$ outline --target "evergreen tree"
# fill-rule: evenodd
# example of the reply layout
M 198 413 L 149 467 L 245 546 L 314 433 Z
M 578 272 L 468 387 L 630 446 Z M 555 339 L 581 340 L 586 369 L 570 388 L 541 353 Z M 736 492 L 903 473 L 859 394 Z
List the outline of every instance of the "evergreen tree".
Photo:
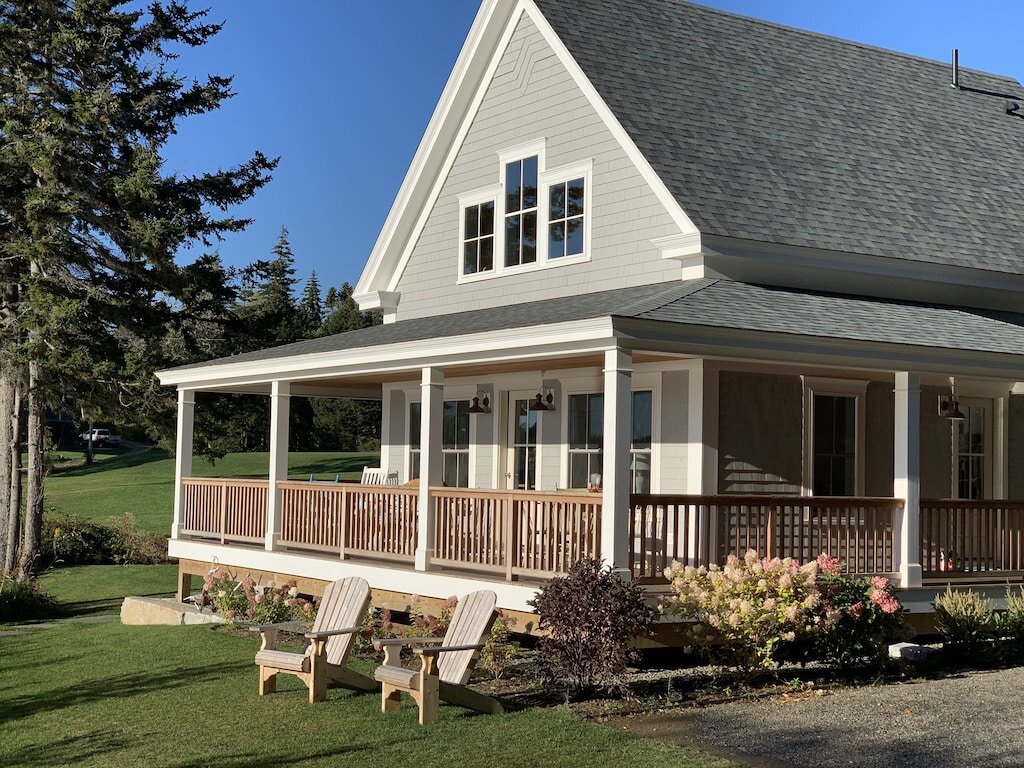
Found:
M 25 393 L 28 413 L 28 478 L 25 523 L 21 537 L 21 572 L 31 569 L 38 545 L 43 507 L 44 411 L 74 396 L 94 410 L 113 409 L 152 392 L 152 368 L 168 363 L 165 328 L 178 326 L 180 304 L 194 282 L 209 283 L 206 261 L 184 271 L 173 259 L 182 246 L 207 245 L 249 223 L 225 212 L 263 187 L 276 163 L 257 151 L 245 164 L 226 170 L 185 176 L 165 172 L 159 152 L 184 117 L 212 112 L 231 96 L 231 78 L 216 76 L 191 82 L 170 68 L 178 47 L 200 47 L 221 29 L 177 0 L 150 3 L 144 10 L 125 9 L 116 0 L 5 0 L 0 3 L 0 218 L 0 252 L 5 290 L 0 309 L 0 390 L 13 385 Z M 11 372 L 27 371 L 27 385 L 11 379 Z
M 336 292 L 333 288 L 328 291 L 329 301 L 327 305 L 329 312 L 323 323 L 322 335 L 331 335 L 381 324 L 382 320 L 379 312 L 362 312 L 353 298 L 353 287 L 346 281 Z
M 320 335 L 324 321 L 323 305 L 321 299 L 321 291 L 319 281 L 314 270 L 307 282 L 299 303 L 298 313 L 300 326 L 304 337 L 308 338 Z
M 244 351 L 296 341 L 300 337 L 298 308 L 295 303 L 294 290 L 297 281 L 295 277 L 294 257 L 288 237 L 288 230 L 282 227 L 278 240 L 272 250 L 273 258 L 256 262 L 243 271 L 242 301 L 237 310 L 241 332 L 246 337 L 238 340 L 235 351 Z

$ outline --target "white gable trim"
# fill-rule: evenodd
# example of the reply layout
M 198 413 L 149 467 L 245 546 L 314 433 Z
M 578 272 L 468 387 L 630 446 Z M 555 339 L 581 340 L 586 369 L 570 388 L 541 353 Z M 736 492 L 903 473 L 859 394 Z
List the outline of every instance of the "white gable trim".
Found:
M 689 238 L 689 248 L 695 254 L 700 252 L 700 232 L 600 96 L 561 40 L 532 0 L 485 0 L 480 10 L 379 237 L 356 286 L 354 297 L 360 304 L 375 291 L 395 292 L 421 233 L 447 179 L 512 36 L 524 15 L 530 19 L 679 228 L 681 234 Z M 447 145 L 441 143 L 446 131 L 453 137 Z M 475 89 L 467 105 L 465 92 L 470 88 Z M 458 121 L 454 111 L 466 105 Z M 484 74 L 476 80 L 472 76 L 473 69 Z M 444 162 L 438 165 L 439 154 L 445 151 Z M 411 228 L 408 223 L 414 214 L 416 218 Z

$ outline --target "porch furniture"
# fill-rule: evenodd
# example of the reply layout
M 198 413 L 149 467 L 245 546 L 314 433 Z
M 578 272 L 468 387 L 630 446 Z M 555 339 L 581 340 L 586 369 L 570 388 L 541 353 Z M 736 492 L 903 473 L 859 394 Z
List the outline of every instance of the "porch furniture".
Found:
M 358 577 L 350 577 L 333 582 L 326 587 L 311 631 L 303 634 L 308 644 L 303 654 L 277 650 L 278 632 L 301 633 L 298 621 L 261 626 L 262 644 L 254 663 L 259 666 L 259 696 L 276 692 L 277 674 L 282 673 L 295 675 L 308 687 L 310 703 L 325 700 L 328 684 L 333 684 L 361 691 L 375 691 L 380 687 L 372 679 L 347 667 L 346 662 L 351 649 L 354 635 L 362 630 L 361 622 L 370 603 L 370 589 L 366 580 Z
M 364 485 L 375 485 L 398 486 L 398 475 L 397 471 L 388 472 L 381 468 L 368 467 L 364 467 L 361 478 L 360 483 Z
M 317 480 L 315 474 L 310 474 L 309 479 L 309 483 L 332 483 L 332 482 L 336 484 L 341 482 L 340 474 L 336 474 L 334 480 Z
M 494 592 L 485 590 L 471 593 L 459 601 L 446 634 L 443 638 L 401 638 L 390 640 L 374 640 L 374 647 L 385 651 L 384 662 L 374 673 L 374 678 L 382 684 L 382 711 L 387 713 L 399 710 L 401 693 L 407 692 L 418 705 L 420 725 L 427 725 L 438 720 L 440 700 L 484 713 L 503 714 L 503 706 L 496 700 L 467 687 L 477 659 L 496 617 L 496 596 Z M 400 661 L 401 648 L 410 646 L 421 659 L 419 670 L 403 668 Z

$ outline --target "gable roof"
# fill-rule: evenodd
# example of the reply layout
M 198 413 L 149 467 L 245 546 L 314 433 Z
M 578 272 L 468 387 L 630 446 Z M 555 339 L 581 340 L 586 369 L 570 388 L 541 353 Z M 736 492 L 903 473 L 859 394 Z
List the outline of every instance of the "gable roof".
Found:
M 1024 90 L 1015 79 L 961 69 L 961 91 L 950 87 L 949 65 L 672 0 L 534 0 L 623 127 L 703 234 L 1024 274 L 1024 216 L 1020 184 L 1024 163 L 1024 120 L 1006 113 L 1005 98 L 976 92 L 988 91 L 1024 99 Z
M 666 325 L 675 324 L 854 341 L 889 343 L 939 349 L 1024 355 L 1024 314 L 1013 313 L 747 284 L 730 280 L 705 278 L 635 287 L 408 320 L 260 350 L 164 371 L 188 371 L 244 362 L 275 360 L 309 354 L 352 351 L 372 347 L 512 329 L 520 329 L 603 317 L 656 321 Z

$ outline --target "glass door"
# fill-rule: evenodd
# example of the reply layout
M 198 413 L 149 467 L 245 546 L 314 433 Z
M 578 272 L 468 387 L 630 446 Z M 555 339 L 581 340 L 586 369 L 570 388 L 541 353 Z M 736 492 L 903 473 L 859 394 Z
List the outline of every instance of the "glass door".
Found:
M 528 409 L 532 400 L 517 393 L 511 393 L 509 397 L 509 471 L 507 475 L 510 490 L 536 490 L 537 484 L 538 412 Z
M 953 497 L 961 499 L 992 499 L 992 425 L 993 401 L 989 399 L 961 398 L 959 404 L 965 419 L 953 421 Z

